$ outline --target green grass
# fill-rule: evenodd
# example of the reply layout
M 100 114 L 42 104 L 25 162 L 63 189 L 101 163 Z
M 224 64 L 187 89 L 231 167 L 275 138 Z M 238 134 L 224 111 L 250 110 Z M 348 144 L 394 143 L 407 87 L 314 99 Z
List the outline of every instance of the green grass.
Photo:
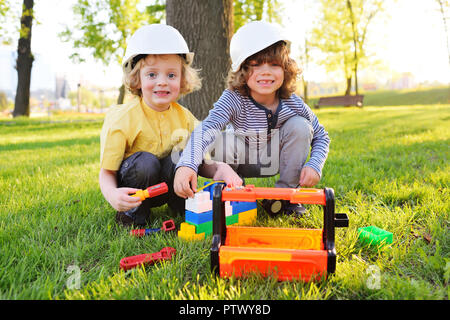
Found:
M 450 105 L 349 108 L 325 108 L 315 112 L 328 131 L 332 140 L 330 152 L 319 187 L 332 187 L 336 195 L 336 211 L 347 213 L 351 222 L 348 228 L 337 229 L 336 244 L 338 258 L 336 272 L 328 280 L 306 283 L 300 281 L 278 282 L 271 278 L 221 279 L 211 275 L 209 260 L 210 238 L 196 243 L 178 239 L 175 234 L 158 234 L 142 239 L 130 238 L 127 229 L 117 226 L 114 220 L 114 211 L 103 198 L 98 188 L 99 152 L 99 133 L 102 123 L 101 117 L 87 118 L 57 118 L 56 122 L 38 119 L 0 120 L 0 299 L 305 299 L 448 299 L 450 271 L 449 211 L 449 172 Z M 132 255 L 155 252 L 166 246 L 176 247 L 177 253 L 172 261 L 124 272 L 119 269 L 119 259 Z M 288 217 L 270 218 L 259 209 L 257 225 L 322 228 L 322 216 L 320 207 L 308 206 L 309 214 L 298 221 Z M 394 234 L 393 244 L 378 248 L 367 248 L 357 241 L 357 228 L 373 224 Z M 178 226 L 185 218 L 181 216 L 172 217 L 167 206 L 154 210 L 153 228 L 160 226 L 162 221 L 173 218 Z M 80 289 L 71 289 L 68 285 L 73 277 L 70 265 L 80 269 Z M 275 178 L 247 180 L 256 186 L 273 186 Z M 375 278 L 371 272 L 375 267 L 380 277 Z M 379 279 L 375 286 L 371 285 L 374 279 Z
M 362 91 L 358 93 L 364 95 L 363 106 L 386 106 L 425 105 L 446 104 L 450 104 L 450 87 L 445 86 L 443 87 L 417 89 L 389 90 L 367 91 L 367 92 Z M 319 97 L 310 97 L 308 104 L 313 107 L 318 101 Z M 332 94 L 333 96 L 340 94 Z M 328 108 L 327 106 L 320 108 Z

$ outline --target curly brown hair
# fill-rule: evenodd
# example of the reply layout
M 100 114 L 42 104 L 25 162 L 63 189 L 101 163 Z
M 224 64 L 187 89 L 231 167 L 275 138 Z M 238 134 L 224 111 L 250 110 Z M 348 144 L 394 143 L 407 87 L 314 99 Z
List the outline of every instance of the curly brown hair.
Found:
M 284 71 L 284 80 L 282 85 L 278 90 L 278 94 L 279 98 L 286 99 L 290 97 L 296 90 L 296 81 L 301 72 L 301 70 L 293 59 L 289 57 L 289 49 L 284 41 L 279 41 L 274 44 L 254 54 L 246 59 L 242 64 L 239 70 L 235 72 L 230 71 L 227 78 L 227 86 L 229 90 L 237 90 L 242 95 L 250 96 L 249 88 L 247 85 L 247 81 L 250 75 L 251 68 L 250 67 L 250 61 L 255 61 L 259 63 L 277 62 L 281 65 Z
M 180 55 L 180 59 L 182 63 L 182 74 L 180 90 L 180 95 L 182 96 L 192 92 L 201 88 L 201 79 L 199 75 L 199 70 L 195 69 L 189 64 Z M 145 57 L 139 60 L 128 74 L 124 74 L 123 79 L 124 85 L 129 92 L 134 95 L 141 97 L 142 95 L 142 91 L 140 88 L 140 70 L 145 63 L 147 59 L 156 57 L 157 55 L 152 54 L 150 54 Z M 163 55 L 158 55 L 159 56 L 165 56 Z

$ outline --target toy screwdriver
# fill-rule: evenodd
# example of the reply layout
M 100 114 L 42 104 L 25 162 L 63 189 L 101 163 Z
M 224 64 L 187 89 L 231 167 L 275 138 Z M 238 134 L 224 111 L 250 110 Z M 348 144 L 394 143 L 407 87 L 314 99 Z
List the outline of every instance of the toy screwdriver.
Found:
M 168 187 L 166 183 L 162 181 L 162 183 L 151 186 L 146 189 L 142 190 L 138 190 L 136 193 L 131 195 L 133 197 L 139 197 L 142 201 L 148 198 L 154 197 L 165 193 L 168 192 Z
M 161 231 L 167 232 L 175 230 L 175 224 L 173 220 L 166 220 L 168 221 L 164 221 L 161 228 L 140 229 L 135 229 L 130 231 L 130 235 L 138 237 L 146 236 L 147 235 Z

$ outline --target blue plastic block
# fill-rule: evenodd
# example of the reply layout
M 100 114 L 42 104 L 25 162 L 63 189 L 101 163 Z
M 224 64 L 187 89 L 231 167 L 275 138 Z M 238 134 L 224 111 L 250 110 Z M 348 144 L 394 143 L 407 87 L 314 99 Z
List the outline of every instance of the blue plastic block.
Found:
M 212 221 L 213 216 L 213 212 L 212 210 L 202 213 L 197 213 L 187 210 L 185 212 L 185 221 L 187 222 L 191 222 L 198 225 L 209 221 Z
M 258 208 L 256 202 L 252 202 L 236 201 L 231 201 L 230 203 L 232 207 L 232 214 L 238 214 L 241 212 L 249 211 L 250 210 Z

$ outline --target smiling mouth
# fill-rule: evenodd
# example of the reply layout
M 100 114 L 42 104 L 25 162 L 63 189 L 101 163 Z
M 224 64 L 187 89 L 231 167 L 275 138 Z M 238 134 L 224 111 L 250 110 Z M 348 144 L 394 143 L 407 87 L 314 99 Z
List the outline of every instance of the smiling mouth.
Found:
M 270 84 L 271 84 L 275 81 L 271 80 L 260 80 L 256 82 L 259 84 L 265 85 Z
M 155 94 L 159 96 L 165 96 L 170 94 L 170 91 L 154 91 L 154 95 Z

